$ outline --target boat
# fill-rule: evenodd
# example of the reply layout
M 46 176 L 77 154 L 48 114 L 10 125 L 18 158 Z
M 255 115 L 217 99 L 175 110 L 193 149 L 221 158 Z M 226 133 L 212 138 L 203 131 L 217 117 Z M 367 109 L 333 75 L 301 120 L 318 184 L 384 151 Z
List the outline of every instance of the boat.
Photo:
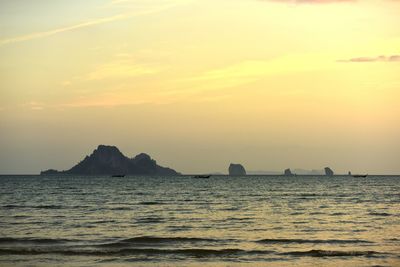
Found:
M 211 175 L 196 175 L 192 178 L 202 179 L 206 179 L 210 178 Z
M 353 178 L 365 178 L 369 175 L 367 174 L 356 174 L 351 176 L 355 177 Z
M 125 177 L 125 174 L 115 174 L 110 177 Z

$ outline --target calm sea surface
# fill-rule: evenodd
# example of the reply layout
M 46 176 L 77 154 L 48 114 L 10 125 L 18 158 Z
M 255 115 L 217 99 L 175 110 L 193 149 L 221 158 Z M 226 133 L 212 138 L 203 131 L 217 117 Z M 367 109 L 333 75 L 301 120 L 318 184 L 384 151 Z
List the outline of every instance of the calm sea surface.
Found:
M 400 266 L 400 177 L 370 176 L 366 178 L 338 177 L 294 177 L 290 178 L 266 176 L 232 177 L 216 176 L 206 179 L 194 179 L 188 176 L 178 177 L 51 177 L 29 176 L 0 176 L 0 266 L 133 266 L 240 266 L 244 265 L 253 266 Z

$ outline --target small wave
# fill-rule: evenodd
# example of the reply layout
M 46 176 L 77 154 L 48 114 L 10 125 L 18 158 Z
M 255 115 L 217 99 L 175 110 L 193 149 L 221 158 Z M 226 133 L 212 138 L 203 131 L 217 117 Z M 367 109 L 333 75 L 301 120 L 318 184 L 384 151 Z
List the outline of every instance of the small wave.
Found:
M 137 203 L 140 205 L 161 205 L 166 204 L 162 202 L 152 201 L 144 201 L 142 202 Z
M 358 256 L 373 257 L 377 256 L 382 253 L 374 251 L 340 251 L 320 250 L 310 250 L 308 251 L 294 251 L 290 252 L 280 253 L 280 255 L 299 256 L 320 257 L 346 257 L 350 256 L 354 257 Z
M 365 232 L 368 230 L 362 229 L 354 229 L 350 231 L 357 233 L 358 232 Z
M 235 211 L 240 210 L 240 207 L 227 207 L 229 208 L 224 208 L 218 210 L 225 211 Z
M 168 229 L 171 232 L 179 232 L 188 231 L 192 229 L 194 227 L 187 225 L 171 225 L 173 226 L 169 226 Z
M 103 247 L 119 247 L 139 245 L 158 245 L 162 244 L 181 243 L 215 243 L 225 241 L 223 240 L 214 239 L 206 238 L 201 238 L 179 237 L 158 237 L 144 236 L 140 236 L 142 237 L 137 237 L 120 240 L 112 243 L 101 244 L 100 246 Z
M 5 205 L 1 206 L 1 208 L 8 209 L 18 208 L 22 208 L 26 206 L 17 205 L 9 204 L 10 205 Z
M 220 221 L 230 222 L 228 221 L 247 221 L 247 222 L 255 220 L 253 219 L 255 218 L 247 217 L 240 218 L 236 217 L 232 217 L 228 218 Z
M 96 224 L 102 224 L 113 223 L 117 222 L 114 220 L 97 220 L 99 221 L 94 221 L 89 223 Z
M 30 208 L 43 209 L 61 209 L 64 207 L 60 205 L 39 205 L 37 206 L 33 206 Z
M 326 213 L 320 212 L 310 212 L 309 215 L 322 215 Z
M 332 239 L 324 240 L 314 239 L 262 239 L 255 242 L 259 243 L 274 244 L 282 243 L 286 243 L 307 244 L 347 244 L 366 243 L 372 244 L 373 242 L 365 240 L 354 239 L 352 240 Z
M 64 207 L 60 205 L 39 205 L 35 206 L 29 205 L 15 205 L 11 204 L 9 205 L 5 205 L 1 206 L 2 208 L 7 209 L 22 209 L 26 208 L 33 209 L 63 209 Z
M 299 194 L 299 196 L 304 197 L 314 197 L 319 196 L 319 194 L 311 193 L 301 193 L 303 194 Z
M 64 239 L 60 239 L 40 238 L 19 238 L 3 237 L 5 238 L 0 238 L 0 244 L 20 243 L 39 244 L 57 244 L 69 242 L 73 241 L 74 240 Z
M 32 248 L 30 249 L 22 248 L 16 249 L 0 249 L 0 255 L 29 255 L 52 254 L 57 254 L 73 256 L 113 256 L 136 255 L 180 255 L 196 257 L 211 257 L 213 256 L 224 257 L 246 255 L 251 255 L 258 254 L 262 255 L 274 253 L 274 251 L 260 250 L 225 249 L 155 249 L 151 248 L 145 249 L 131 249 L 133 248 L 116 250 L 85 250 L 63 249 L 58 248 L 54 249 L 48 249 Z
M 329 215 L 334 216 L 340 216 L 349 215 L 346 213 L 340 212 L 336 212 Z
M 155 217 L 146 217 L 144 218 L 138 218 L 136 221 L 136 223 L 141 224 L 147 224 L 156 223 L 160 223 L 164 222 L 164 219 Z
M 132 210 L 132 208 L 130 207 L 112 207 L 114 208 L 110 208 L 110 210 L 117 210 L 115 211 L 122 210 Z
M 293 212 L 288 215 L 292 216 L 302 215 L 305 213 L 303 212 Z
M 125 242 L 141 242 L 150 243 L 148 242 L 155 243 L 159 243 L 168 242 L 166 243 L 173 242 L 192 242 L 190 243 L 197 242 L 217 242 L 222 240 L 207 238 L 203 238 L 183 237 L 159 237 L 143 236 L 141 237 L 136 237 L 123 240 Z
M 393 215 L 388 213 L 382 212 L 370 212 L 369 215 L 376 216 L 381 216 L 388 217 L 386 216 L 391 216 Z
M 22 219 L 31 218 L 31 216 L 23 215 L 17 215 L 13 216 L 13 218 L 18 219 Z

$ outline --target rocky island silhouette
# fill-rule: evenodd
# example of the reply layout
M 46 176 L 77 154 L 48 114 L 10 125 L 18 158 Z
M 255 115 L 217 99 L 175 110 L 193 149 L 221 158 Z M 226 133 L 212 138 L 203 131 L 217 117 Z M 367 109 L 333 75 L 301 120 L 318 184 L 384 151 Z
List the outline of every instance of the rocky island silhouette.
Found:
M 232 176 L 242 176 L 246 175 L 246 171 L 244 167 L 240 164 L 237 164 L 231 163 L 228 169 L 229 175 Z
M 178 172 L 170 168 L 158 165 L 157 162 L 148 155 L 144 153 L 139 154 L 133 158 L 129 158 L 122 154 L 118 148 L 114 146 L 100 145 L 90 154 L 92 155 L 87 156 L 80 162 L 68 170 L 62 171 L 51 169 L 41 172 L 41 175 L 55 175 L 59 174 L 72 175 L 166 175 L 164 176 L 181 175 Z
M 109 175 L 115 177 L 123 177 L 126 175 L 155 175 L 172 176 L 183 175 L 171 168 L 158 165 L 157 162 L 145 153 L 141 153 L 132 158 L 126 157 L 116 146 L 104 145 L 99 145 L 93 152 L 77 164 L 68 170 L 60 171 L 53 169 L 49 169 L 41 172 L 40 175 Z M 247 174 L 246 170 L 242 164 L 230 163 L 228 170 L 228 176 L 246 176 Z M 330 177 L 334 176 L 334 172 L 328 166 L 324 170 L 325 174 L 323 175 Z M 296 176 L 297 173 L 293 173 L 290 168 L 284 170 L 283 176 Z M 211 175 L 206 175 L 208 179 Z M 200 177 L 204 175 L 196 175 Z M 314 170 L 312 171 L 318 173 L 318 172 Z

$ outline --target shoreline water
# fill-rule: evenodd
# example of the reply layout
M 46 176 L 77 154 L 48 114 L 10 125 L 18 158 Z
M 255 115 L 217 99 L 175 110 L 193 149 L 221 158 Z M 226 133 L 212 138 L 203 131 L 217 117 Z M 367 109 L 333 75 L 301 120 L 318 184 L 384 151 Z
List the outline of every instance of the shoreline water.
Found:
M 92 176 L 86 179 L 82 176 L 59 177 L 43 176 L 4 176 L 0 178 L 0 266 L 83 266 L 103 265 L 108 266 L 200 266 L 258 266 L 270 265 L 279 266 L 308 266 L 312 265 L 335 266 L 394 266 L 400 264 L 400 239 L 396 238 L 396 233 L 400 232 L 400 179 L 396 176 L 369 176 L 365 178 L 356 178 L 345 176 L 326 177 L 300 176 L 295 177 L 275 176 L 251 176 L 241 177 L 213 176 L 209 179 L 192 179 L 188 176 L 157 177 L 133 176 L 118 178 Z

